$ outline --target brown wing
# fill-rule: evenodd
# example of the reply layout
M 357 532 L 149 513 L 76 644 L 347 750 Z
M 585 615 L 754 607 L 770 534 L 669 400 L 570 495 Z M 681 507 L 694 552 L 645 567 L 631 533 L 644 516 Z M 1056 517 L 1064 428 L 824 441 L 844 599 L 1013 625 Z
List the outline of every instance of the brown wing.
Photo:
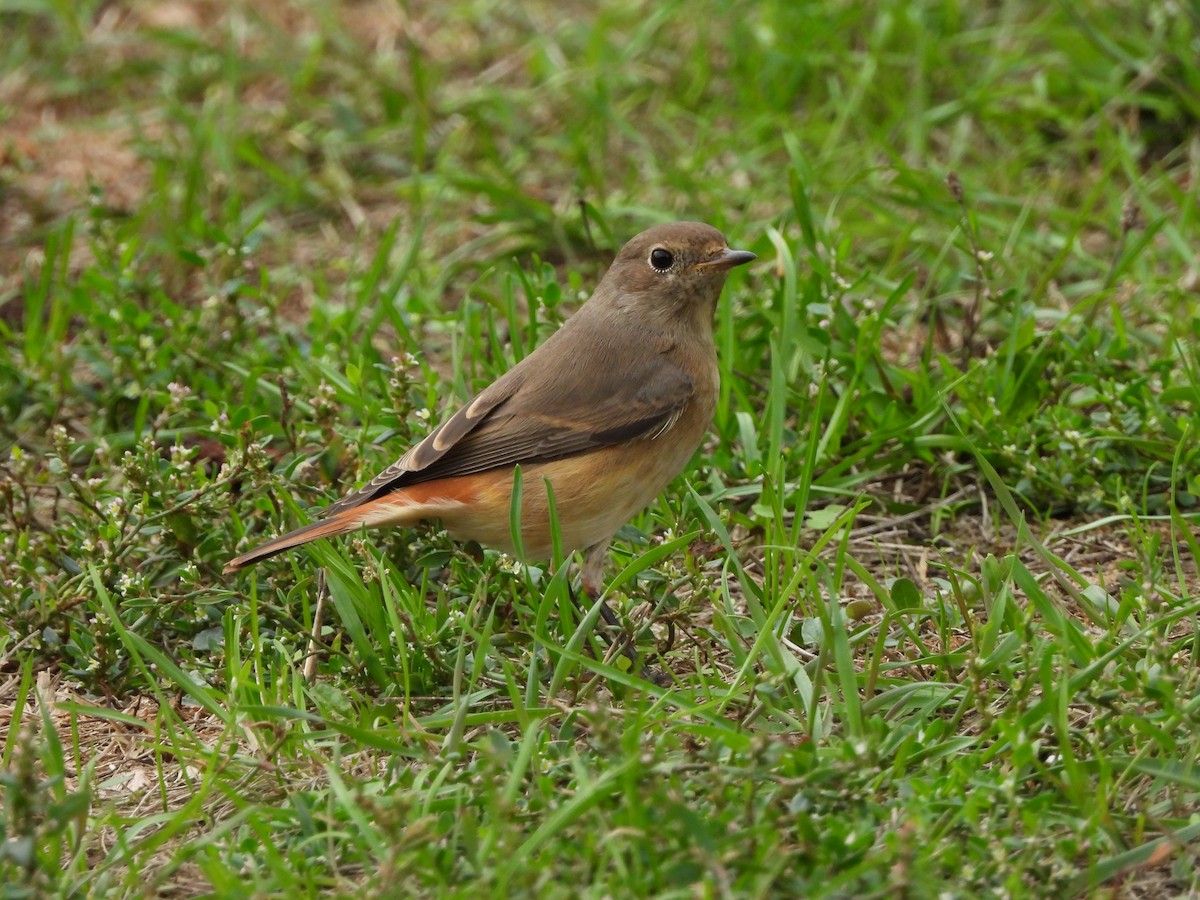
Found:
M 543 413 L 519 410 L 520 396 L 497 408 L 450 452 L 420 471 L 411 473 L 405 484 L 474 473 L 490 469 L 543 462 L 645 437 L 657 436 L 667 430 L 681 414 L 693 391 L 692 380 L 678 367 L 668 364 L 657 368 L 653 381 L 641 383 L 632 397 L 607 396 L 600 404 Z
M 693 395 L 693 380 L 661 352 L 662 347 L 647 348 L 651 353 L 633 355 L 638 361 L 631 370 L 615 371 L 593 352 L 578 358 L 556 355 L 566 365 L 559 367 L 553 381 L 538 370 L 537 352 L 502 377 L 366 485 L 319 513 L 322 518 L 374 499 L 405 486 L 436 479 L 476 473 L 490 469 L 548 461 L 644 437 L 656 437 L 671 427 Z

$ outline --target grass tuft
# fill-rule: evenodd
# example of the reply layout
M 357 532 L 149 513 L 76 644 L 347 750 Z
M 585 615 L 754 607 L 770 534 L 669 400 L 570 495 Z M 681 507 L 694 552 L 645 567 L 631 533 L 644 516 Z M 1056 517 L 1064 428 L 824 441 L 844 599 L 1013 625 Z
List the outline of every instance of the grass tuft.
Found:
M 1197 16 L 1182 8 L 1032 2 L 712 5 L 421 4 L 25 3 L 0 3 L 0 879 L 7 897 L 53 894 L 338 895 L 1103 895 L 1187 896 L 1196 893 L 1197 717 L 1198 289 Z M 666 676 L 654 685 L 590 632 L 599 609 L 574 610 L 566 568 L 523 566 L 430 528 L 321 542 L 229 579 L 219 569 L 252 542 L 295 526 L 425 435 L 448 411 L 533 350 L 588 296 L 615 248 L 644 225 L 677 218 L 710 220 L 761 262 L 732 276 L 716 321 L 722 391 L 711 438 L 685 475 L 620 535 L 605 591 L 638 651 Z

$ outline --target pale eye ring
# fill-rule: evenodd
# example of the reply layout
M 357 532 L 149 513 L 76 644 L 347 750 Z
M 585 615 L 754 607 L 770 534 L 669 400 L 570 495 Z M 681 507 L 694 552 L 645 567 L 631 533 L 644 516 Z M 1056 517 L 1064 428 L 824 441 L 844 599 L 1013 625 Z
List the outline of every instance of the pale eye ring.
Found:
M 674 263 L 674 257 L 671 252 L 661 247 L 656 247 L 651 252 L 649 258 L 650 265 L 657 271 L 664 272 L 670 269 Z

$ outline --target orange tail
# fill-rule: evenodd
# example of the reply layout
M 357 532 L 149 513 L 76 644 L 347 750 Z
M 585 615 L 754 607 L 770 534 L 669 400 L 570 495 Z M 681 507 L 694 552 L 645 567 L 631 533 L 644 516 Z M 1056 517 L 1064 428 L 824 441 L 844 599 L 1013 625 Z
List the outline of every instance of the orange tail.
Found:
M 362 508 L 352 508 L 327 520 L 314 522 L 262 544 L 252 550 L 229 561 L 222 570 L 224 574 L 229 574 L 302 544 L 322 538 L 336 536 L 350 532 L 362 526 L 366 517 Z
M 223 574 L 229 574 L 294 547 L 314 540 L 349 533 L 363 526 L 372 527 L 389 525 L 412 526 L 425 519 L 436 518 L 471 503 L 477 495 L 481 481 L 480 476 L 463 476 L 411 486 L 335 513 L 327 519 L 318 521 L 271 540 L 229 561 L 223 569 Z

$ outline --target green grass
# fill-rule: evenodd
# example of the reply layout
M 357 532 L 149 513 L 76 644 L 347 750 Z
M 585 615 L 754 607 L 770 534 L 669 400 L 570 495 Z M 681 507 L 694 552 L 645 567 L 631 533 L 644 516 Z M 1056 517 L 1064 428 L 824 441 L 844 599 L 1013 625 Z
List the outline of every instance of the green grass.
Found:
M 1200 18 L 1190 5 L 881 3 L 529 4 L 502 11 L 484 3 L 109 4 L 0 0 L 0 636 L 0 892 L 5 895 L 877 896 L 1185 896 L 1198 890 L 1200 675 L 1197 670 L 1200 335 Z M 710 220 L 761 262 L 732 276 L 716 321 L 723 391 L 711 438 L 690 468 L 616 543 L 608 594 L 671 683 L 650 685 L 613 658 L 571 607 L 567 577 L 452 542 L 435 529 L 371 534 L 305 548 L 232 578 L 218 574 L 229 557 L 362 482 L 547 336 L 590 292 L 617 246 L 649 223 L 679 218 Z

